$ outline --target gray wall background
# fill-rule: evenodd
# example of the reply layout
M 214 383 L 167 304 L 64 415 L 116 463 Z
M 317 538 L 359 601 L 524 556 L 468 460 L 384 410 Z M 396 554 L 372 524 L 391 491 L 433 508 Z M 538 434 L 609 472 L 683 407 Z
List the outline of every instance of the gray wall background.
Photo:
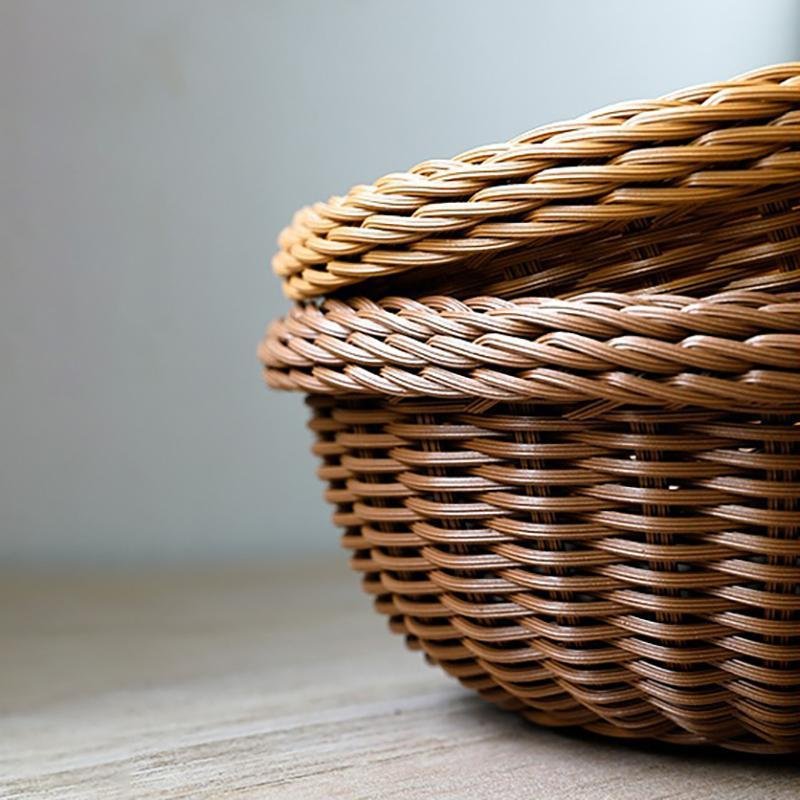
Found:
M 0 0 L 0 562 L 91 563 L 287 557 L 293 554 L 334 552 L 338 546 L 315 478 L 301 397 L 264 392 L 254 349 L 266 321 L 286 306 L 268 266 L 277 233 L 297 206 L 429 157 L 446 156 L 614 101 L 657 94 L 800 55 L 800 5 L 790 0 L 501 2 L 231 1 Z

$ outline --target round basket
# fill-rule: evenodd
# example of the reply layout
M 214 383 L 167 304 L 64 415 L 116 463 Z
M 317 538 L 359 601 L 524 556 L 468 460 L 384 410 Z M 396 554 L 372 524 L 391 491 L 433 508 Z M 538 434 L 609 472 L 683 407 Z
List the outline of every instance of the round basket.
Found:
M 259 351 L 269 386 L 307 392 L 327 496 L 366 589 L 408 643 L 482 696 L 544 725 L 581 726 L 604 734 L 770 753 L 800 751 L 800 291 L 800 64 L 782 65 L 651 101 L 618 106 L 448 160 L 432 161 L 300 212 L 281 239 L 275 266 L 296 306 L 270 327 Z

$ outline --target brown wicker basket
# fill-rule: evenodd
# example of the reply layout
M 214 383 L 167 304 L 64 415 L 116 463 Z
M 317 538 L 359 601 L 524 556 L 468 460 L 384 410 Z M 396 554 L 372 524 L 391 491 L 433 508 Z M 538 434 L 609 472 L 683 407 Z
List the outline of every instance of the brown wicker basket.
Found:
M 299 212 L 273 263 L 296 307 L 271 327 L 259 350 L 269 386 L 308 392 L 327 495 L 367 590 L 409 644 L 486 698 L 542 724 L 583 727 L 606 734 L 769 753 L 800 751 L 800 293 L 800 64 L 787 64 L 651 101 L 617 106 L 447 160 L 431 161 Z

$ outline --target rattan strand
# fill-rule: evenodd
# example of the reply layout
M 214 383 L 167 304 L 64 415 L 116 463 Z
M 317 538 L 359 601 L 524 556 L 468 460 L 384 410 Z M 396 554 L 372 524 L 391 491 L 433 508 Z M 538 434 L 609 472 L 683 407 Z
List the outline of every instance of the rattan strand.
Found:
M 408 644 L 487 699 L 545 725 L 584 727 L 607 735 L 719 746 L 758 753 L 800 752 L 800 126 L 800 65 L 789 63 L 649 102 L 621 105 L 448 160 L 432 161 L 300 212 L 282 238 L 275 266 L 290 296 L 303 302 L 270 327 L 259 351 L 270 386 L 307 392 L 326 494 L 367 592 Z

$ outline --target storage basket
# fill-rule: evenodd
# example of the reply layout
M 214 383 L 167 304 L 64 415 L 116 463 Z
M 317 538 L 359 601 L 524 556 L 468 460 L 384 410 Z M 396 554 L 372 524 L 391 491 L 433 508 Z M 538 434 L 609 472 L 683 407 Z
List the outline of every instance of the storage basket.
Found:
M 259 351 L 269 386 L 307 392 L 327 499 L 377 608 L 415 649 L 482 696 L 545 725 L 578 726 L 606 734 L 769 753 L 800 751 L 800 87 L 800 65 L 789 63 L 651 101 L 620 105 L 447 160 L 431 161 L 299 212 L 273 263 L 296 307 L 270 326 Z

